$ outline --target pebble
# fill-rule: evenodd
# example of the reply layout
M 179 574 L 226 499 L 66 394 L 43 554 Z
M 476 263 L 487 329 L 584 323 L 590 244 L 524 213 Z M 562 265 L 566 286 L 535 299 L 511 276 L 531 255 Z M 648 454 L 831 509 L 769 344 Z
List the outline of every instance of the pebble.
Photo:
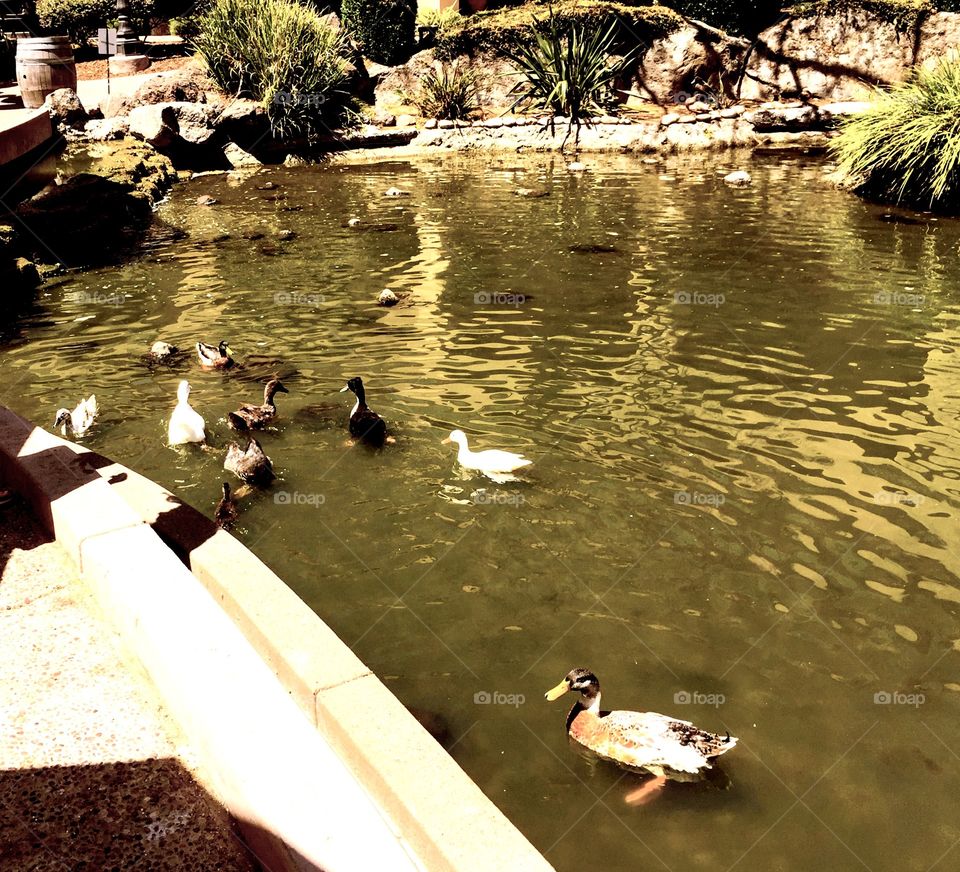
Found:
M 196 205 L 201 206 L 210 206 L 220 203 L 217 199 L 208 195 L 200 195 L 196 200 Z
M 378 296 L 377 301 L 379 305 L 388 307 L 396 305 L 399 299 L 391 289 L 387 288 L 382 290 Z

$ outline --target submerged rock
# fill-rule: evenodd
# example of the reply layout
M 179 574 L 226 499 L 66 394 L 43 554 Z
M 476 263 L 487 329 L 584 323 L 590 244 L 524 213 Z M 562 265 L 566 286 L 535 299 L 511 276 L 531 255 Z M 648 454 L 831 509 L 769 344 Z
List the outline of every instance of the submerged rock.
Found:
M 378 304 L 382 306 L 390 307 L 395 305 L 399 302 L 399 298 L 397 296 L 391 289 L 387 288 L 380 292 L 377 299 Z
M 724 182 L 730 185 L 737 186 L 745 186 L 751 184 L 752 178 L 748 172 L 744 171 L 734 171 L 724 177 Z
M 262 166 L 261 161 L 235 143 L 231 141 L 224 146 L 223 152 L 225 157 L 233 168 L 254 168 Z

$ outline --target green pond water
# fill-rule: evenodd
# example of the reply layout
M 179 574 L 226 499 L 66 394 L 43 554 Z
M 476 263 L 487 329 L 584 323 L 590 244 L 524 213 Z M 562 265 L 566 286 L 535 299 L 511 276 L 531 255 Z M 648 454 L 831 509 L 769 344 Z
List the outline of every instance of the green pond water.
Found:
M 274 568 L 411 707 L 438 716 L 451 755 L 558 869 L 948 870 L 960 864 L 958 741 L 960 650 L 957 514 L 960 497 L 960 223 L 897 219 L 830 186 L 822 162 L 770 156 L 752 162 L 753 186 L 734 190 L 721 181 L 743 158 L 667 160 L 587 158 L 588 172 L 571 174 L 557 157 L 487 157 L 265 171 L 243 182 L 213 175 L 177 187 L 158 217 L 190 234 L 180 241 L 160 233 L 138 261 L 53 280 L 0 336 L 0 400 L 47 427 L 57 408 L 95 391 L 104 411 L 85 443 L 161 483 L 209 514 L 220 493 L 222 450 L 169 449 L 163 443 L 178 380 L 187 376 L 217 449 L 231 439 L 222 416 L 261 393 L 259 379 L 279 371 L 291 393 L 278 397 L 281 419 L 261 440 L 281 476 L 270 491 L 245 499 L 237 536 Z M 547 704 L 542 693 L 578 664 L 600 675 L 606 707 L 662 711 L 741 738 L 716 778 L 701 784 L 669 784 L 652 804 L 627 805 L 639 777 L 576 754 L 563 734 L 571 698 Z M 522 481 L 500 485 L 457 470 L 454 449 L 440 442 L 456 426 L 470 434 L 474 448 L 513 448 L 536 461 Z M 138 357 L 158 337 L 180 345 L 226 338 L 245 367 L 229 374 L 200 372 L 191 356 L 173 369 L 146 367 Z M 337 390 L 354 374 L 365 378 L 370 404 L 387 419 L 397 442 L 379 453 L 347 444 L 348 397 Z M 384 286 L 408 297 L 394 310 L 374 305 Z M 391 185 L 410 191 L 407 199 L 384 198 Z M 194 205 L 201 193 L 220 200 L 213 208 Z M 517 196 L 517 187 L 550 192 L 542 197 Z

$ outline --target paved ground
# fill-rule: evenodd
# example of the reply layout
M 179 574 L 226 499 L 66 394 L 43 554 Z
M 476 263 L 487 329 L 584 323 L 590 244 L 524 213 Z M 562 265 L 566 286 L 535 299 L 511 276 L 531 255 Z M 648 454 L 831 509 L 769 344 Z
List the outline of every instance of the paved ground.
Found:
M 0 496 L 0 871 L 5 872 L 106 872 L 110 870 L 171 870 L 250 872 L 254 868 L 222 809 L 196 781 L 188 745 L 164 712 L 146 676 L 125 653 L 78 580 L 73 564 L 17 501 L 4 503 Z

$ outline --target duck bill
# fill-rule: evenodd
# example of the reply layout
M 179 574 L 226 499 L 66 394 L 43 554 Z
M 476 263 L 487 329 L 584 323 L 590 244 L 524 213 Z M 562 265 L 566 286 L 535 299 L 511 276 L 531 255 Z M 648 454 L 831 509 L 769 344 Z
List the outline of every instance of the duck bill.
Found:
M 346 392 L 350 390 L 350 389 L 348 385 L 346 385 L 342 388 L 341 388 L 339 392 Z
M 441 442 L 441 444 L 451 444 L 452 440 L 448 437 L 444 438 Z
M 570 689 L 565 679 L 556 686 L 545 693 L 545 699 L 549 701 L 555 701 L 565 694 Z

